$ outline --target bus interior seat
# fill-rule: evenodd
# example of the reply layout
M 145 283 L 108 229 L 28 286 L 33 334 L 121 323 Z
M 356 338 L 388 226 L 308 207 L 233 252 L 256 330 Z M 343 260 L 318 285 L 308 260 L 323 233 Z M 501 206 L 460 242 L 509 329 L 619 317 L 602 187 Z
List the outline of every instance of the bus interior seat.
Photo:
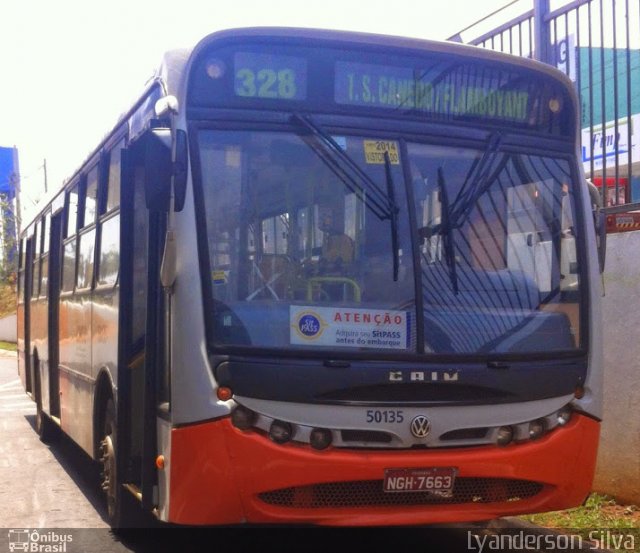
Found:
M 247 299 L 253 299 L 262 292 L 270 299 L 280 300 L 285 297 L 290 276 L 292 269 L 292 261 L 287 255 L 279 254 L 263 254 L 254 266 L 254 272 L 257 277 L 256 288 Z
M 354 259 L 355 246 L 353 240 L 345 234 L 329 234 L 325 236 L 322 248 L 321 259 L 326 263 L 337 267 L 352 263 Z

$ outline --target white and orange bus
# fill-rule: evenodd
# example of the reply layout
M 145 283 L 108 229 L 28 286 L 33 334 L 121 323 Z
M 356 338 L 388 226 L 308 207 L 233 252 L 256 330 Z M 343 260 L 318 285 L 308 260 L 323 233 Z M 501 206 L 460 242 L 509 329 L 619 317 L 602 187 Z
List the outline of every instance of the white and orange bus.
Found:
M 216 32 L 193 48 L 167 54 L 153 82 L 84 163 L 25 228 L 20 241 L 19 298 L 19 373 L 37 406 L 37 430 L 46 441 L 63 430 L 101 465 L 111 524 L 123 527 L 137 503 L 163 521 L 192 525 L 262 522 L 337 525 L 401 525 L 475 520 L 578 506 L 589 493 L 594 471 L 601 415 L 600 271 L 593 212 L 580 161 L 578 103 L 571 82 L 554 69 L 535 62 L 456 44 L 341 32 L 265 28 Z

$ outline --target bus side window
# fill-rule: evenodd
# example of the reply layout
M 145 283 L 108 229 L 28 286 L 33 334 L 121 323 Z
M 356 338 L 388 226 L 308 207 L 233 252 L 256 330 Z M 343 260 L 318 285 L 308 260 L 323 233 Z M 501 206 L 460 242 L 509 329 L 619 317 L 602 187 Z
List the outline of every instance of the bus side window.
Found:
M 67 222 L 64 236 L 67 238 L 75 235 L 77 228 L 78 204 L 78 186 L 76 183 L 67 195 L 67 203 L 66 207 L 67 217 Z
M 120 218 L 119 211 L 120 199 L 121 151 L 124 146 L 124 139 L 121 139 L 103 159 L 106 165 L 104 177 L 101 181 L 99 196 L 101 198 L 100 217 L 100 239 L 96 258 L 98 265 L 96 269 L 96 282 L 98 286 L 116 286 L 118 279 L 120 260 Z
M 40 297 L 46 297 L 48 293 L 48 274 L 49 270 L 48 265 L 49 258 L 48 254 L 43 254 L 41 261 L 41 268 L 40 291 Z
M 19 252 L 18 279 L 18 302 L 22 304 L 24 300 L 23 296 L 25 281 L 24 283 L 25 273 L 25 259 L 26 253 L 25 249 L 26 243 L 26 239 L 24 238 L 20 240 Z
M 78 214 L 79 195 L 78 192 L 78 184 L 76 183 L 67 194 L 65 202 L 66 218 L 64 251 L 63 256 L 62 279 L 62 292 L 73 292 L 75 286 L 76 272 L 76 237 Z
M 34 247 L 32 279 L 32 285 L 31 298 L 37 298 L 39 294 L 40 274 L 39 270 L 40 268 L 41 236 L 41 222 L 37 222 L 35 227 L 34 234 Z
M 118 213 L 102 222 L 102 231 L 100 245 L 97 284 L 101 286 L 114 286 L 117 282 L 119 267 L 119 259 L 120 231 L 119 224 L 120 218 Z
M 94 265 L 95 228 L 79 236 L 78 259 L 78 270 L 77 287 L 80 289 L 86 289 L 91 287 L 93 278 Z
M 98 183 L 98 164 L 88 173 L 85 190 L 86 191 L 84 205 L 84 210 L 83 227 L 87 227 L 94 223 L 95 223 L 97 211 Z
M 76 240 L 75 237 L 64 245 L 64 251 L 63 266 L 62 289 L 63 292 L 71 292 L 74 290 L 76 271 Z
M 121 164 L 121 152 L 124 147 L 124 138 L 114 146 L 109 155 L 109 164 L 107 185 L 106 204 L 105 212 L 108 213 L 120 206 L 120 186 Z
M 50 240 L 50 233 L 51 215 L 50 211 L 46 213 L 46 214 L 42 222 L 42 253 L 47 254 L 49 250 Z
M 85 185 L 81 187 L 80 204 L 83 208 L 80 224 L 83 230 L 79 232 L 77 253 L 78 257 L 77 270 L 77 282 L 76 284 L 78 289 L 88 289 L 92 287 L 94 274 L 95 255 L 96 230 L 95 226 L 98 209 L 97 198 L 98 200 L 98 186 L 99 164 L 95 164 L 86 177 Z
M 48 293 L 48 288 L 49 266 L 48 267 L 49 258 L 48 251 L 49 253 L 50 235 L 51 212 L 48 212 L 43 220 L 42 232 L 43 238 L 43 242 L 42 249 L 43 253 L 41 262 L 40 297 L 46 297 Z

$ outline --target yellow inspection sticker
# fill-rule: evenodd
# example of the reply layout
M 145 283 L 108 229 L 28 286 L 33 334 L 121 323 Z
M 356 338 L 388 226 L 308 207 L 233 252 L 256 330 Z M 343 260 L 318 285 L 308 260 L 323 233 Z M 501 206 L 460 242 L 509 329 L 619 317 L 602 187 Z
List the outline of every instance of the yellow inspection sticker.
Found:
M 394 141 L 370 140 L 363 140 L 365 159 L 367 164 L 385 164 L 385 152 L 389 153 L 390 164 L 399 165 L 399 152 L 398 143 Z
M 227 275 L 228 271 L 220 270 L 215 270 L 213 271 L 212 272 L 212 279 L 214 284 L 217 285 L 226 284 L 227 282 L 228 277 Z

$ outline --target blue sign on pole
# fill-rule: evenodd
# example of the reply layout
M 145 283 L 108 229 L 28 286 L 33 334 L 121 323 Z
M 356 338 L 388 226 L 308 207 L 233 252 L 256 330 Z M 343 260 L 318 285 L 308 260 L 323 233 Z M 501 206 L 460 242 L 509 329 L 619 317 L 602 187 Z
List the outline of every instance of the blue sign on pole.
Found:
M 16 226 L 13 201 L 16 195 L 16 188 L 19 177 L 18 152 L 16 148 L 12 148 L 0 147 L 0 201 L 0 214 L 2 225 L 1 245 L 2 249 L 2 258 L 10 263 L 4 267 L 12 266 L 17 258 Z M 5 277 L 9 275 L 1 275 Z
M 13 199 L 15 196 L 15 182 L 18 177 L 17 156 L 17 150 L 13 148 L 0 147 L 0 194 L 6 195 L 8 199 Z

